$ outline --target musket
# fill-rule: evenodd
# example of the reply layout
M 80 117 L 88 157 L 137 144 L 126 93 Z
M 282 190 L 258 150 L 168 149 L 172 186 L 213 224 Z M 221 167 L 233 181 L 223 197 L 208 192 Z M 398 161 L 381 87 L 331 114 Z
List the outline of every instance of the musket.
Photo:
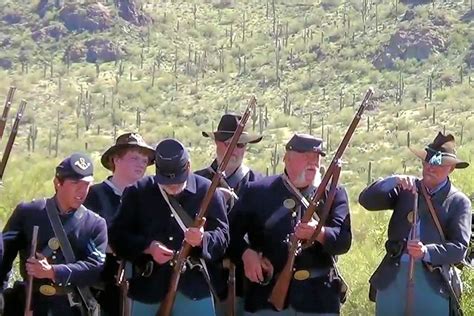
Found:
M 27 278 L 26 293 L 26 301 L 25 305 L 24 316 L 33 316 L 32 303 L 33 281 L 34 277 L 30 275 L 29 274 Z M 38 237 L 39 226 L 35 226 L 34 225 L 33 230 L 31 245 L 30 258 L 35 258 L 36 256 L 37 241 Z
M 23 100 L 22 100 L 19 106 L 19 108 L 11 131 L 4 151 L 0 165 L 0 184 L 2 181 L 3 177 L 8 160 L 18 131 L 19 124 L 23 116 L 26 106 L 27 101 Z
M 116 277 L 116 285 L 119 287 L 120 291 L 120 315 L 123 316 L 130 316 L 131 314 L 131 301 L 128 297 L 128 292 L 129 284 L 127 279 L 126 278 L 125 271 L 126 261 L 124 260 L 120 260 L 118 269 Z
M 2 115 L 0 118 L 0 140 L 2 139 L 6 125 L 7 120 L 9 111 L 10 110 L 16 88 L 17 87 L 11 86 L 9 89 L 5 102 Z
M 325 192 L 327 186 L 334 173 L 340 164 L 340 160 L 354 132 L 358 125 L 363 113 L 367 106 L 370 99 L 373 94 L 373 89 L 369 88 L 364 97 L 359 108 L 354 117 L 339 146 L 331 162 L 309 204 L 301 220 L 302 223 L 308 223 L 312 218 Z M 283 310 L 285 303 L 289 287 L 293 274 L 293 268 L 296 256 L 301 250 L 301 243 L 293 232 L 288 239 L 288 257 L 285 265 L 279 274 L 268 300 L 278 311 Z M 317 225 L 325 225 L 321 220 Z
M 237 144 L 239 139 L 250 116 L 252 111 L 254 111 L 256 103 L 256 98 L 252 96 L 244 113 L 241 118 L 228 146 L 223 158 L 216 171 L 213 177 L 209 188 L 201 203 L 199 211 L 194 220 L 193 227 L 202 228 L 205 222 L 205 216 L 207 213 L 208 207 L 216 190 L 219 185 L 225 169 Z M 170 316 L 172 311 L 178 288 L 181 273 L 183 272 L 187 259 L 192 248 L 190 244 L 183 240 L 181 248 L 175 257 L 173 264 L 173 271 L 171 276 L 169 288 L 167 294 L 161 304 L 156 316 Z
M 226 306 L 226 310 L 225 315 L 228 316 L 235 316 L 236 312 L 235 310 L 236 290 L 236 268 L 235 264 L 230 261 L 230 259 L 226 259 L 225 261 L 224 259 L 224 267 L 226 267 L 229 271 L 228 279 L 227 283 L 228 287 L 228 292 Z
M 414 277 L 415 271 L 415 260 L 414 256 L 410 255 L 409 258 L 408 279 L 407 282 L 407 299 L 405 307 L 405 316 L 411 316 L 415 314 L 413 309 L 414 305 L 414 298 L 415 292 L 414 294 L 415 281 Z M 418 193 L 414 193 L 414 201 L 411 219 L 412 221 L 411 229 L 410 233 L 409 240 L 417 240 L 416 228 L 417 230 L 418 212 Z

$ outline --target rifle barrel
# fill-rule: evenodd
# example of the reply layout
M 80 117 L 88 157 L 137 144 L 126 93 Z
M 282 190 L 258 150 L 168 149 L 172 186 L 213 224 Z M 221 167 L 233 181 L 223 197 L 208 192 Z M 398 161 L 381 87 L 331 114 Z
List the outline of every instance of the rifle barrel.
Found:
M 33 282 L 34 277 L 29 275 L 27 279 L 26 294 L 26 301 L 24 314 L 25 316 L 29 316 L 33 313 L 31 304 L 32 300 Z M 33 226 L 33 231 L 31 245 L 30 258 L 35 258 L 37 243 L 38 236 L 39 226 Z
M 0 140 L 2 139 L 4 132 L 6 124 L 6 123 L 13 99 L 15 91 L 16 91 L 16 87 L 12 86 L 9 89 L 5 102 L 2 114 L 0 118 Z

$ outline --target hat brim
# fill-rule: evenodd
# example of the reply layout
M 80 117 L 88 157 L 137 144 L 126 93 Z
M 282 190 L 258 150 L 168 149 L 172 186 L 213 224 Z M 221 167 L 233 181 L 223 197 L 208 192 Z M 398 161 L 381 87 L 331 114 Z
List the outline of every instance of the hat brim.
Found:
M 187 170 L 176 176 L 171 178 L 167 176 L 165 176 L 161 174 L 157 171 L 155 175 L 155 179 L 158 184 L 165 185 L 169 185 L 180 184 L 184 183 L 187 179 L 190 171 L 188 170 Z
M 219 141 L 225 141 L 230 139 L 234 134 L 234 132 L 227 132 L 223 131 L 209 132 L 202 131 L 202 136 L 210 138 Z M 249 143 L 253 144 L 257 143 L 261 141 L 263 137 L 262 135 L 255 135 L 244 132 L 245 133 L 242 133 L 238 141 L 238 143 Z
M 454 165 L 456 169 L 463 169 L 468 167 L 469 163 L 453 157 L 449 157 L 443 156 L 441 165 L 448 166 L 452 166 Z M 426 161 L 427 153 L 426 149 L 409 148 L 412 153 L 416 156 L 423 161 Z
M 126 148 L 127 149 L 141 149 L 147 152 L 147 156 L 149 157 L 148 166 L 152 165 L 154 163 L 155 155 L 155 151 L 152 147 L 139 144 L 120 144 L 118 145 L 114 145 L 110 147 L 107 151 L 105 151 L 101 158 L 101 164 L 107 169 L 111 171 L 113 170 L 113 163 L 112 158 L 117 152 L 118 151 Z

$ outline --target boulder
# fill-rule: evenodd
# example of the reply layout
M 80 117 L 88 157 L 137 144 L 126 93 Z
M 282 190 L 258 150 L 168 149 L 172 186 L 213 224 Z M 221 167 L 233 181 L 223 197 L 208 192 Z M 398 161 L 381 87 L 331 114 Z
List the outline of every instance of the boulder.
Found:
M 65 6 L 60 10 L 59 15 L 60 19 L 69 31 L 83 31 L 96 32 L 105 30 L 111 27 L 113 22 L 109 9 L 100 3 L 97 3 L 89 5 L 84 8 L 78 6 L 74 4 L 69 4 Z
M 139 9 L 137 4 L 135 0 L 117 0 L 117 5 L 120 17 L 129 22 L 135 25 L 139 26 L 143 26 L 148 24 L 151 22 L 151 18 L 144 13 Z
M 32 37 L 35 42 L 42 41 L 46 39 L 51 38 L 57 41 L 61 39 L 63 37 L 67 35 L 68 31 L 64 25 L 60 24 L 52 24 L 32 33 Z
M 5 14 L 2 18 L 2 20 L 6 23 L 10 25 L 20 23 L 22 20 L 22 15 L 19 13 L 7 13 L 9 14 Z
M 447 42 L 439 27 L 431 26 L 420 26 L 407 29 L 401 29 L 391 36 L 390 40 L 374 55 L 373 64 L 377 69 L 393 69 L 395 65 L 395 60 L 398 59 L 405 60 L 411 58 L 415 58 L 418 60 L 425 60 L 432 54 L 445 51 L 447 47 Z

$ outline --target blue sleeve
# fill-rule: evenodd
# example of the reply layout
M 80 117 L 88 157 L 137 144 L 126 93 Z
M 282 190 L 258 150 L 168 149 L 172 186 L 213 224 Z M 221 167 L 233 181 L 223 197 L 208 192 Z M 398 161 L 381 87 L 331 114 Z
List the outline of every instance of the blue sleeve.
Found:
M 348 252 L 351 245 L 352 239 L 351 225 L 348 198 L 346 190 L 342 187 L 338 187 L 335 196 L 328 219 L 325 224 L 325 238 L 323 247 L 327 253 L 334 255 L 339 255 Z
M 97 215 L 93 215 L 93 217 L 96 221 L 95 228 L 92 232 L 90 237 L 87 243 L 86 256 L 82 258 L 75 258 L 78 260 L 74 263 L 62 264 L 57 264 L 52 266 L 55 273 L 55 283 L 61 286 L 71 285 L 82 286 L 92 285 L 98 281 L 105 262 L 105 253 L 107 245 L 107 229 L 105 220 Z
M 8 284 L 8 278 L 14 261 L 19 251 L 26 248 L 26 237 L 23 232 L 24 220 L 23 212 L 21 203 L 15 209 L 5 225 L 2 236 L 3 242 L 3 258 L 2 263 L 0 267 L 0 281 L 2 285 L 2 289 L 6 288 Z
M 248 184 L 242 190 L 239 199 L 232 209 L 229 216 L 230 232 L 230 237 L 229 254 L 232 261 L 236 263 L 242 261 L 242 256 L 246 249 L 250 248 L 250 245 L 245 237 L 249 229 L 249 222 L 252 218 L 249 212 L 248 208 L 251 209 L 252 207 L 248 204 L 252 201 L 249 197 L 251 190 L 248 189 Z
M 203 238 L 202 251 L 202 256 L 205 260 L 214 261 L 223 257 L 229 243 L 229 226 L 224 198 L 221 192 L 217 190 L 213 195 L 206 218 L 206 222 L 204 228 L 205 230 Z
M 398 198 L 399 192 L 398 188 L 396 188 L 396 178 L 392 176 L 381 180 L 377 180 L 362 191 L 359 196 L 359 204 L 369 211 L 377 211 L 382 210 L 393 209 L 395 205 Z

